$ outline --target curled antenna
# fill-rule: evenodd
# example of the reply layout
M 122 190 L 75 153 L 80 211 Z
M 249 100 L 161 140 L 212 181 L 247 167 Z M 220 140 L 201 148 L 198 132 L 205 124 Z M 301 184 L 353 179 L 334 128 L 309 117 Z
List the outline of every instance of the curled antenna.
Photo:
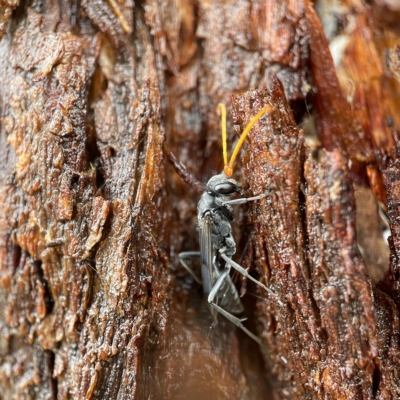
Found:
M 191 187 L 195 189 L 199 194 L 203 194 L 206 190 L 205 186 L 195 178 L 187 172 L 186 168 L 180 163 L 174 154 L 170 151 L 168 147 L 164 144 L 163 148 L 163 152 L 166 156 L 168 160 L 174 168 L 177 173 L 182 179 L 186 183 Z
M 217 110 L 221 115 L 222 144 L 223 149 L 224 167 L 224 172 L 227 177 L 231 177 L 233 172 L 233 164 L 242 145 L 248 134 L 252 128 L 263 115 L 268 112 L 272 110 L 272 107 L 268 105 L 260 110 L 252 119 L 245 128 L 241 135 L 237 144 L 236 145 L 228 164 L 227 160 L 227 156 L 226 121 L 226 108 L 224 104 L 220 103 L 218 106 Z

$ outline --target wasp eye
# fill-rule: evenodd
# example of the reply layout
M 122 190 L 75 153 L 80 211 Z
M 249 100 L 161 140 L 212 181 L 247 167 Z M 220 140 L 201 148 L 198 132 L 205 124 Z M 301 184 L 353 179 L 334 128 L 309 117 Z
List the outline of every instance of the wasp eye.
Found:
M 238 191 L 237 185 L 233 184 L 235 183 L 228 182 L 224 182 L 226 183 L 221 183 L 216 185 L 214 189 L 216 193 L 227 195 L 232 194 Z

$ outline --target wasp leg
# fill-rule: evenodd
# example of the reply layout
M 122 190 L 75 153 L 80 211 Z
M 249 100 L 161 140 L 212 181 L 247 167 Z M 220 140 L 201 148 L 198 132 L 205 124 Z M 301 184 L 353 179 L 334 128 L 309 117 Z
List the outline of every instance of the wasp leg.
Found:
M 231 205 L 235 205 L 244 204 L 251 201 L 259 200 L 266 197 L 268 194 L 269 193 L 264 193 L 264 194 L 252 197 L 245 198 L 241 198 L 230 200 L 228 200 L 222 203 L 222 206 Z
M 197 283 L 202 284 L 202 281 L 194 272 L 185 261 L 185 259 L 200 259 L 200 252 L 190 251 L 186 252 L 179 253 L 178 257 L 181 264 L 189 273 L 194 279 Z
M 230 265 L 240 273 L 247 278 L 251 280 L 255 283 L 261 287 L 274 297 L 276 298 L 279 305 L 283 306 L 283 303 L 278 299 L 276 294 L 270 290 L 270 289 L 260 282 L 258 281 L 249 274 L 246 269 L 245 269 L 234 261 L 224 253 L 227 250 L 223 247 L 220 251 L 221 257 Z
M 224 309 L 214 302 L 214 300 L 222 286 L 230 271 L 230 266 L 228 263 L 228 268 L 225 268 L 218 278 L 210 293 L 208 297 L 208 301 L 211 306 L 217 311 L 239 328 L 241 329 L 250 337 L 260 345 L 262 345 L 260 338 L 259 338 L 246 328 L 242 323 L 244 320 L 237 317 L 233 315 Z
M 221 314 L 239 328 L 241 329 L 250 337 L 256 342 L 260 345 L 262 345 L 261 339 L 259 338 L 250 331 L 242 324 L 241 319 L 238 318 L 227 312 L 227 311 L 220 307 L 216 304 L 212 302 L 211 301 L 210 305 L 214 308 Z

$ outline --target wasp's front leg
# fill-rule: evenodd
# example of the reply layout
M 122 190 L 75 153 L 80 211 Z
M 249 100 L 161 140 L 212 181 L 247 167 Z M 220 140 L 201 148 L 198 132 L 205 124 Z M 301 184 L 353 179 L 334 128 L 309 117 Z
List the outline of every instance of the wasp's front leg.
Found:
M 269 193 L 264 193 L 264 194 L 252 197 L 245 198 L 241 198 L 230 200 L 229 200 L 222 202 L 222 206 L 244 204 L 251 201 L 259 200 L 266 197 L 268 194 Z

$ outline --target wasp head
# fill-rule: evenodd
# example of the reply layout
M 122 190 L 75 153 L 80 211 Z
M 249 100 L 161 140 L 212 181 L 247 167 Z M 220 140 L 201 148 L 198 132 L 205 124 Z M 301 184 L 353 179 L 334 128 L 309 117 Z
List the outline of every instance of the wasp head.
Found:
M 214 196 L 229 196 L 235 193 L 240 192 L 241 188 L 235 180 L 227 177 L 224 173 L 222 173 L 212 177 L 207 184 L 207 189 L 208 193 Z

